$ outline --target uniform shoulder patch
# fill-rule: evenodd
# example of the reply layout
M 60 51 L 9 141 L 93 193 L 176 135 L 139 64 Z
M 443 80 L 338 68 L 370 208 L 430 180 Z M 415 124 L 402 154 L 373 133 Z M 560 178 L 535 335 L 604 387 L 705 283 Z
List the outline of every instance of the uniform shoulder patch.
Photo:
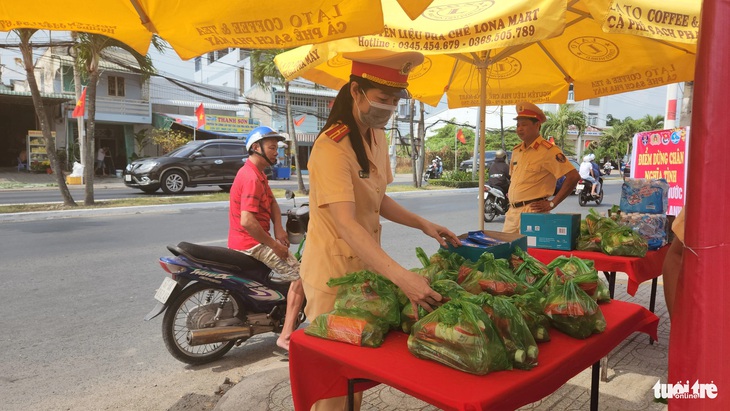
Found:
M 336 142 L 340 142 L 345 136 L 349 134 L 349 129 L 347 125 L 340 123 L 333 126 L 324 132 L 325 135 Z
M 549 149 L 549 148 L 553 147 L 553 144 L 546 140 L 544 140 L 540 143 L 544 146 Z
M 516 145 L 512 148 L 512 152 L 513 151 L 517 149 L 523 145 L 523 143 L 520 143 Z
M 565 163 L 567 160 L 563 153 L 558 153 L 555 157 L 557 161 L 561 163 Z

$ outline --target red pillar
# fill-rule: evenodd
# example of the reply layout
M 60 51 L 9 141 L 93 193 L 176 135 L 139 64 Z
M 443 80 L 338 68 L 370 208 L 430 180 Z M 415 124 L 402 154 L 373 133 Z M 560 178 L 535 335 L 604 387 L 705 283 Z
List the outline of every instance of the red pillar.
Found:
M 713 399 L 669 400 L 670 410 L 730 410 L 730 368 L 727 363 L 730 358 L 730 200 L 730 137 L 727 122 L 728 118 L 730 85 L 730 0 L 703 0 L 700 38 L 696 65 L 688 173 L 684 262 L 684 274 L 680 277 L 670 336 L 668 382 L 672 384 L 688 382 L 690 389 L 695 384 L 715 384 L 718 396 Z

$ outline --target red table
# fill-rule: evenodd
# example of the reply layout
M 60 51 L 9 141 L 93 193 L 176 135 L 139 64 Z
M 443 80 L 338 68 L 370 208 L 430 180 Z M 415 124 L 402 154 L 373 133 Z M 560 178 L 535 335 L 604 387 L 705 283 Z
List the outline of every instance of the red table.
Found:
M 573 256 L 594 261 L 594 267 L 599 271 L 603 271 L 609 283 L 610 297 L 614 297 L 615 280 L 617 272 L 624 272 L 628 275 L 627 294 L 634 296 L 640 283 L 652 279 L 652 285 L 649 310 L 654 313 L 657 285 L 657 277 L 661 275 L 663 262 L 669 246 L 667 245 L 657 250 L 650 251 L 643 257 L 610 256 L 600 252 L 580 251 L 568 251 L 533 248 L 528 248 L 528 253 L 543 263 L 548 264 L 558 257 L 563 256 Z
M 358 391 L 383 383 L 445 410 L 495 410 L 514 409 L 539 400 L 555 391 L 570 379 L 588 367 L 593 365 L 593 375 L 591 391 L 591 409 L 597 409 L 598 379 L 598 361 L 636 330 L 656 337 L 658 319 L 655 315 L 637 304 L 617 301 L 600 306 L 608 323 L 605 332 L 580 341 L 555 330 L 551 330 L 552 341 L 539 345 L 539 365 L 530 371 L 515 370 L 495 372 L 484 376 L 478 376 L 459 371 L 432 361 L 417 358 L 407 350 L 408 335 L 398 331 L 391 331 L 380 348 L 365 348 L 306 335 L 302 330 L 293 333 L 290 345 L 290 380 L 295 411 L 308 411 L 316 400 L 346 395 L 355 382 L 367 381 L 358 385 Z

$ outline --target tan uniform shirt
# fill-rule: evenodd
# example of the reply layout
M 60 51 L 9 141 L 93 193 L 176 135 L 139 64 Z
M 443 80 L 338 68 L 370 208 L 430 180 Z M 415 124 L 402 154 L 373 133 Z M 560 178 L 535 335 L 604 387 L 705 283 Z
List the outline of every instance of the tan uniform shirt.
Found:
M 388 147 L 383 130 L 374 130 L 370 146 L 365 142 L 365 148 L 370 164 L 369 177 L 361 178 L 359 165 L 348 134 L 343 136 L 336 131 L 348 131 L 341 129 L 342 125 L 336 125 L 319 136 L 315 142 L 308 164 L 310 179 L 310 220 L 300 273 L 307 297 L 307 316 L 313 320 L 315 315 L 332 310 L 336 289 L 328 287 L 326 283 L 330 278 L 341 277 L 348 273 L 365 269 L 366 265 L 337 233 L 337 224 L 327 206 L 332 203 L 341 202 L 355 202 L 356 220 L 380 244 L 380 206 L 384 197 L 386 186 L 393 181 L 388 155 Z
M 675 219 L 672 225 L 672 230 L 677 238 L 684 244 L 685 222 L 685 208 L 682 209 Z
M 513 148 L 510 169 L 511 182 L 509 190 L 509 202 L 514 203 L 552 196 L 558 179 L 574 169 L 563 153 L 558 147 L 539 136 L 529 147 L 523 143 Z

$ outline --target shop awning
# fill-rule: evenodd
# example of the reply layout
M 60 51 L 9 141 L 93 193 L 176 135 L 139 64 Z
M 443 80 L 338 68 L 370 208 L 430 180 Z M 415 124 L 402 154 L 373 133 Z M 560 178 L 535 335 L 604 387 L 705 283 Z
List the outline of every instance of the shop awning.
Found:
M 214 136 L 211 138 L 221 138 L 244 139 L 249 135 L 246 133 L 226 133 L 196 128 L 197 124 L 197 118 L 194 116 L 164 113 L 153 113 L 152 124 L 154 128 L 169 129 L 174 126 L 192 131 L 195 130 L 196 134 L 203 135 L 209 135 Z

